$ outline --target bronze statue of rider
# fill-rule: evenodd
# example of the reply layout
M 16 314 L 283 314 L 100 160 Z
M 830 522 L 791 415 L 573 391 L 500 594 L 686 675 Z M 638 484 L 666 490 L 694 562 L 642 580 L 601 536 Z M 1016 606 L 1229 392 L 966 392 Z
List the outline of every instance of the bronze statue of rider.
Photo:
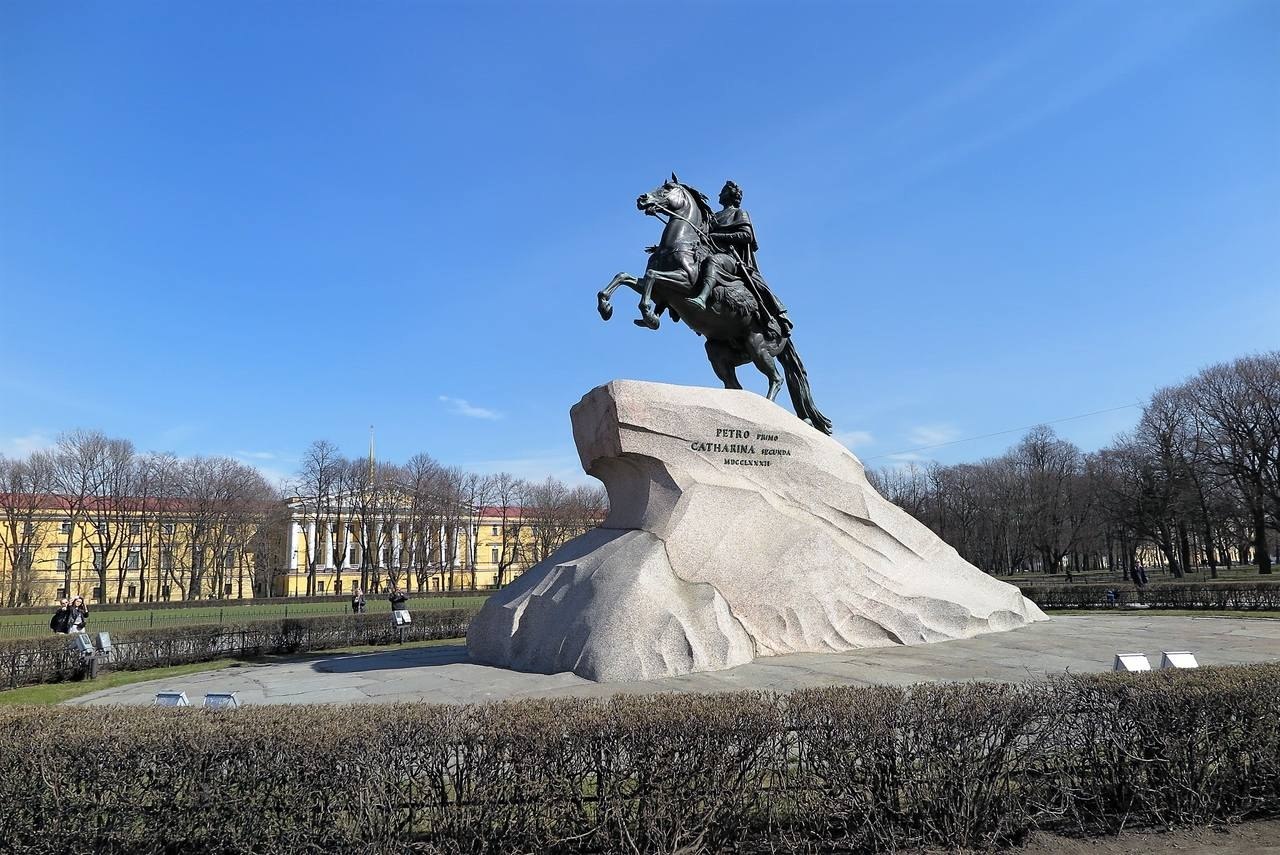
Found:
M 775 319 L 782 336 L 789 336 L 792 326 L 785 307 L 771 290 L 759 271 L 756 259 L 757 244 L 752 223 L 747 212 L 740 207 L 743 196 L 741 188 L 731 180 L 726 182 L 718 197 L 723 209 L 713 214 L 710 226 L 710 236 L 717 252 L 728 254 L 736 259 L 748 287 L 754 292 L 766 321 L 770 318 Z M 699 278 L 700 292 L 690 299 L 701 307 L 705 307 L 716 279 L 710 269 L 712 262 L 709 258 L 702 261 Z

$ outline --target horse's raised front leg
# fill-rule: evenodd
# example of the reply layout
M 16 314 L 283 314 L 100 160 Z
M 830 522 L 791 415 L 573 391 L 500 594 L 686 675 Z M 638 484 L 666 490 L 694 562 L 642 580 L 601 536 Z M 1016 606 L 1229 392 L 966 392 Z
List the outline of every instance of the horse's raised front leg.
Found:
M 620 271 L 607 286 L 598 293 L 598 311 L 603 320 L 607 321 L 611 318 L 613 311 L 610 299 L 613 293 L 623 284 L 634 285 L 637 281 L 632 275 Z
M 651 298 L 654 285 L 654 279 L 652 275 L 646 274 L 640 281 L 643 285 L 639 307 L 642 317 L 633 321 L 636 325 L 646 327 L 655 330 L 659 328 L 660 323 L 658 315 L 654 311 L 655 306 Z

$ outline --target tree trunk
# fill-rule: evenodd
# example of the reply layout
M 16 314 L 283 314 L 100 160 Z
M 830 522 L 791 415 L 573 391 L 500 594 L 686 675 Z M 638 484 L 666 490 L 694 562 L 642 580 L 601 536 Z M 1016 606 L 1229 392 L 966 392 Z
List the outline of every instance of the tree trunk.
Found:
M 1182 575 L 1178 567 L 1178 557 L 1174 549 L 1172 532 L 1167 524 L 1162 523 L 1159 527 L 1158 545 L 1170 568 L 1177 577 Z
M 1218 571 L 1217 552 L 1215 548 L 1211 530 L 1206 519 L 1203 531 L 1205 553 L 1210 569 L 1212 579 L 1218 579 Z
M 1175 576 L 1181 579 L 1192 566 L 1192 560 L 1190 544 L 1187 530 L 1185 524 L 1178 522 L 1177 529 L 1181 561 L 1181 570 L 1175 570 Z
M 1260 575 L 1270 575 L 1272 571 L 1272 565 L 1266 538 L 1266 515 L 1263 505 L 1260 501 L 1255 504 L 1253 510 L 1254 544 L 1254 557 Z

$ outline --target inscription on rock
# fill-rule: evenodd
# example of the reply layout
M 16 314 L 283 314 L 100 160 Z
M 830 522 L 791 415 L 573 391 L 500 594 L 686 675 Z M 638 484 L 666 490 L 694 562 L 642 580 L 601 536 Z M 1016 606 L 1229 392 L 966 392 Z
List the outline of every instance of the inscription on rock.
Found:
M 757 432 L 747 429 L 722 427 L 715 430 L 715 440 L 739 440 L 735 442 L 705 441 L 694 440 L 689 444 L 692 451 L 722 455 L 738 455 L 720 458 L 721 466 L 771 466 L 777 458 L 791 457 L 791 450 L 768 443 L 779 443 L 780 434 Z

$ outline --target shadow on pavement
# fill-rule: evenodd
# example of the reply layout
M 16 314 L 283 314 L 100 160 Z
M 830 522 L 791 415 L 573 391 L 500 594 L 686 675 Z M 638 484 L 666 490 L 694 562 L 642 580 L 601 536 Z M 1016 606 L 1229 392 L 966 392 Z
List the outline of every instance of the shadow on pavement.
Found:
M 312 670 L 325 673 L 351 673 L 408 668 L 416 668 L 466 663 L 468 659 L 466 645 L 453 645 L 391 650 L 383 652 L 342 656 L 315 661 L 311 666 Z

